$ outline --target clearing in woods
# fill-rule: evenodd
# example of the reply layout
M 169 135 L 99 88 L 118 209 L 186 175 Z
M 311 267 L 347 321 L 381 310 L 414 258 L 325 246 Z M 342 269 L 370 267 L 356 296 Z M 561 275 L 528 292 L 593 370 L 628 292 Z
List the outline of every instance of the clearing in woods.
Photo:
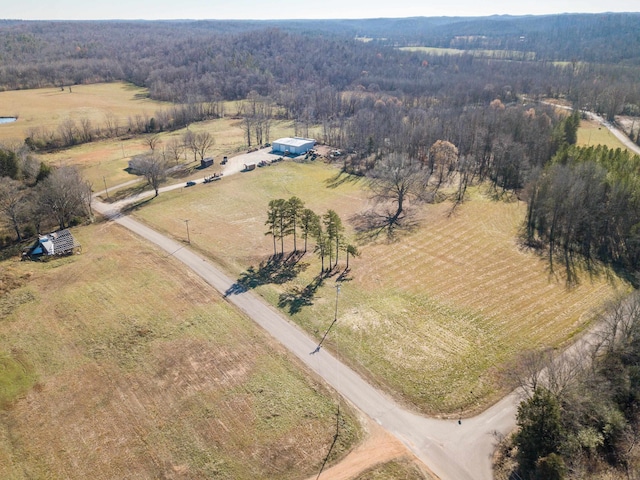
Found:
M 362 256 L 352 261 L 340 295 L 338 320 L 325 344 L 371 381 L 424 413 L 449 414 L 484 409 L 511 389 L 503 375 L 524 350 L 543 347 L 560 347 L 585 328 L 606 300 L 629 287 L 606 275 L 582 274 L 580 284 L 568 287 L 561 271 L 550 272 L 545 259 L 521 247 L 517 238 L 526 207 L 519 201 L 493 201 L 482 189 L 474 188 L 469 199 L 452 214 L 449 202 L 423 207 L 419 227 L 391 244 L 381 239 L 361 246 Z M 347 226 L 347 236 L 354 237 L 348 220 L 368 207 L 367 193 L 360 178 L 338 177 L 338 169 L 318 162 L 303 164 L 289 161 L 227 178 L 223 182 L 164 193 L 135 212 L 135 216 L 178 239 L 186 239 L 184 219 L 189 219 L 191 247 L 210 257 L 239 278 L 251 267 L 269 277 L 267 261 L 274 251 L 272 239 L 264 235 L 267 206 L 270 199 L 297 196 L 318 213 L 336 209 Z M 336 302 L 335 275 L 318 287 L 313 284 L 321 266 L 311 244 L 310 251 L 293 267 L 279 273 L 298 275 L 286 283 L 264 282 L 264 276 L 250 274 L 258 292 L 272 303 L 279 306 L 312 335 L 320 339 L 331 321 Z M 286 238 L 285 253 L 292 251 L 292 238 Z M 339 271 L 345 267 L 343 255 Z
M 171 107 L 170 103 L 156 101 L 149 99 L 147 90 L 127 83 L 117 82 L 85 85 L 72 85 L 70 94 L 68 85 L 63 91 L 59 88 L 49 88 L 0 92 L 0 116 L 18 116 L 18 121 L 0 125 L 0 141 L 16 140 L 23 141 L 31 128 L 45 128 L 54 132 L 67 118 L 78 122 L 86 117 L 94 127 L 105 125 L 105 116 L 110 114 L 117 120 L 121 128 L 125 128 L 129 119 L 137 115 L 153 117 L 156 111 Z
M 318 473 L 335 435 L 337 398 L 316 379 L 310 377 L 293 357 L 233 308 L 198 277 L 173 260 L 115 224 L 98 224 L 73 230 L 84 247 L 81 255 L 37 263 L 8 260 L 3 263 L 0 335 L 0 364 L 13 366 L 0 370 L 0 388 L 8 375 L 19 390 L 4 393 L 0 424 L 0 478 L 147 478 L 294 479 Z M 338 443 L 332 451 L 330 462 L 342 457 L 362 435 L 356 417 L 343 405 Z
M 128 161 L 133 156 L 149 152 L 149 147 L 145 140 L 153 134 L 131 137 L 126 131 L 130 119 L 155 117 L 156 112 L 170 108 L 172 104 L 148 99 L 148 90 L 126 83 L 117 82 L 71 86 L 71 94 L 68 85 L 63 91 L 59 88 L 49 88 L 0 92 L 0 116 L 18 116 L 17 122 L 0 124 L 0 144 L 21 144 L 33 128 L 45 128 L 56 134 L 59 126 L 69 118 L 79 126 L 82 119 L 89 119 L 92 128 L 105 128 L 107 115 L 111 115 L 125 134 L 113 139 L 101 140 L 46 154 L 40 156 L 43 161 L 55 166 L 71 164 L 78 166 L 95 191 L 103 190 L 105 185 L 109 188 L 139 177 L 127 173 Z M 247 141 L 242 119 L 226 116 L 224 118 L 192 124 L 189 128 L 194 133 L 207 131 L 214 137 L 215 143 L 207 154 L 216 158 L 216 165 L 223 155 L 231 155 L 247 148 Z M 290 121 L 273 121 L 270 127 L 270 139 L 291 135 L 294 124 Z M 159 142 L 157 148 L 163 151 L 173 139 L 180 139 L 186 129 L 158 133 Z M 195 176 L 200 176 L 192 170 L 199 165 L 199 159 L 195 162 L 192 151 L 184 151 L 184 161 Z M 239 107 L 239 102 L 222 102 L 226 115 L 234 115 Z

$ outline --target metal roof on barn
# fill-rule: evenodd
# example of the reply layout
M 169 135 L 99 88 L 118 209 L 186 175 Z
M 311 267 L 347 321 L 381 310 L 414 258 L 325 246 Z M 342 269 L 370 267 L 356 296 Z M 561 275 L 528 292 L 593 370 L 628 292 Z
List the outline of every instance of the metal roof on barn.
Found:
M 272 142 L 275 144 L 279 144 L 291 146 L 296 147 L 302 147 L 307 145 L 311 142 L 315 142 L 315 140 L 313 139 L 297 137 L 292 138 L 290 137 L 284 137 L 286 138 L 281 138 Z
M 41 235 L 36 242 L 27 253 L 31 256 L 50 255 L 62 255 L 70 253 L 75 249 L 81 247 L 68 229 L 62 230 L 45 235 Z

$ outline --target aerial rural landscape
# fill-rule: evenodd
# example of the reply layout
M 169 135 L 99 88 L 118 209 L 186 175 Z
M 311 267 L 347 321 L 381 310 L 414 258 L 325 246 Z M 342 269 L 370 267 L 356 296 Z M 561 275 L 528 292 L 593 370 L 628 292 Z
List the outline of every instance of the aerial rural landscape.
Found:
M 0 20 L 0 479 L 304 479 L 383 480 L 640 479 L 640 94 L 640 13 L 571 14 L 304 20 Z

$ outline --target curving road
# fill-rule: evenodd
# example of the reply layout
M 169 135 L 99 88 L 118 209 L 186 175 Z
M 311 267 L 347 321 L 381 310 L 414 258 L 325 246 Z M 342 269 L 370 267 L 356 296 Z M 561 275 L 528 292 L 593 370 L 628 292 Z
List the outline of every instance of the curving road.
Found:
M 354 371 L 324 349 L 312 354 L 318 343 L 260 297 L 249 291 L 237 292 L 232 287 L 235 281 L 210 262 L 195 253 L 185 246 L 121 213 L 121 209 L 126 205 L 153 195 L 153 190 L 112 204 L 108 204 L 98 201 L 96 197 L 104 192 L 94 194 L 94 210 L 156 245 L 183 263 L 219 292 L 225 295 L 227 300 L 245 313 L 320 376 L 346 399 L 399 439 L 439 477 L 444 480 L 490 480 L 492 476 L 491 459 L 496 443 L 496 433 L 506 436 L 515 426 L 515 413 L 518 400 L 515 394 L 510 395 L 480 415 L 463 421 L 426 418 L 405 409 L 384 393 L 373 387 Z M 223 170 L 225 177 L 239 172 L 245 162 L 260 160 L 269 153 L 264 150 L 231 158 Z M 183 183 L 162 187 L 161 192 L 185 187 Z
M 434 419 L 418 415 L 405 409 L 384 393 L 373 387 L 336 357 L 324 350 L 313 353 L 318 343 L 258 296 L 249 291 L 225 294 L 233 290 L 234 281 L 218 268 L 183 245 L 119 212 L 122 207 L 154 193 L 146 192 L 139 196 L 130 198 L 111 205 L 94 200 L 94 210 L 158 246 L 183 263 L 202 278 L 286 347 L 344 397 L 400 440 L 442 480 L 492 480 L 492 456 L 499 437 L 508 434 L 516 427 L 515 417 L 519 396 L 514 392 L 478 416 L 460 421 Z M 223 173 L 227 176 L 239 172 L 242 164 L 267 154 L 265 150 L 231 158 Z M 614 127 L 596 115 L 591 114 L 592 118 L 599 121 L 613 132 L 630 148 L 639 153 L 640 149 Z M 570 355 L 591 339 L 595 332 L 573 345 L 566 353 Z M 184 187 L 184 183 L 161 188 L 161 192 Z
M 261 298 L 249 291 L 227 294 L 226 299 L 242 311 L 280 342 L 349 401 L 398 438 L 441 479 L 456 480 L 488 480 L 492 478 L 491 458 L 496 443 L 494 433 L 507 434 L 515 427 L 516 395 L 510 395 L 479 416 L 459 422 L 455 420 L 442 420 L 423 417 L 404 409 L 388 396 L 370 385 L 360 376 L 324 349 L 312 354 L 318 343 Z M 233 290 L 234 281 L 211 263 L 179 243 L 131 218 L 120 213 L 122 202 L 111 205 L 95 200 L 93 206 L 96 211 L 156 245 L 180 261 L 222 294 Z

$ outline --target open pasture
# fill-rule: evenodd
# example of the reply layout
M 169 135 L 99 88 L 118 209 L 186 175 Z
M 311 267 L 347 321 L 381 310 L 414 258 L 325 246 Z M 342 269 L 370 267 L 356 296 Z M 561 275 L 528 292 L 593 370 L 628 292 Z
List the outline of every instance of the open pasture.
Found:
M 118 82 L 110 83 L 71 86 L 71 93 L 68 86 L 64 88 L 49 88 L 0 92 L 0 116 L 18 116 L 18 121 L 0 125 L 0 141 L 16 140 L 24 141 L 30 128 L 42 127 L 55 131 L 67 118 L 77 122 L 84 118 L 90 120 L 92 125 L 97 126 L 103 125 L 108 114 L 113 116 L 121 126 L 126 125 L 130 117 L 148 114 L 151 118 L 156 111 L 165 109 L 169 104 L 152 100 L 148 98 L 146 89 L 129 84 Z
M 590 120 L 581 120 L 577 135 L 577 146 L 591 146 L 604 145 L 611 149 L 615 149 L 619 148 L 623 149 L 627 148 L 610 130 L 596 121 Z
M 523 350 L 541 347 L 560 347 L 585 328 L 603 303 L 627 286 L 604 275 L 581 274 L 581 284 L 568 288 L 561 269 L 550 272 L 545 259 L 519 246 L 518 233 L 526 207 L 518 201 L 493 201 L 482 190 L 474 189 L 469 200 L 450 215 L 450 203 L 426 206 L 421 209 L 420 228 L 389 243 L 383 238 L 361 246 L 362 256 L 352 261 L 339 296 L 338 321 L 325 343 L 355 368 L 405 402 L 427 413 L 450 413 L 483 409 L 510 389 L 503 376 Z M 301 164 L 290 161 L 230 177 L 214 184 L 159 195 L 135 213 L 139 218 L 179 239 L 186 240 L 185 219 L 189 220 L 191 245 L 239 277 L 251 266 L 259 271 L 273 253 L 272 239 L 264 235 L 268 200 L 296 195 L 319 214 L 335 209 L 347 226 L 347 235 L 354 236 L 348 220 L 370 206 L 361 178 L 337 177 L 337 168 L 318 163 Z M 283 284 L 258 284 L 257 291 L 276 306 L 284 296 L 299 303 L 292 318 L 314 336 L 320 339 L 334 317 L 337 273 L 305 296 L 321 268 L 312 248 L 297 264 L 295 279 Z M 286 239 L 285 253 L 292 251 L 292 238 Z M 280 303 L 285 312 L 291 312 L 293 303 Z M 344 255 L 339 270 L 344 269 Z
M 74 165 L 80 168 L 84 177 L 91 182 L 94 191 L 103 191 L 106 185 L 109 190 L 123 183 L 133 180 L 145 180 L 141 177 L 131 174 L 127 171 L 128 161 L 134 156 L 150 152 L 145 135 L 131 138 L 104 140 L 81 145 L 70 149 L 43 155 L 40 158 L 52 165 Z M 194 132 L 207 131 L 214 137 L 215 143 L 208 152 L 207 156 L 213 157 L 215 161 L 214 167 L 201 171 L 194 169 L 200 165 L 200 159 L 194 159 L 193 152 L 188 150 L 184 152 L 181 162 L 186 166 L 189 178 L 199 178 L 219 170 L 219 163 L 223 156 L 232 156 L 246 149 L 246 140 L 241 120 L 227 117 L 194 124 L 188 128 Z M 160 151 L 173 141 L 180 141 L 187 129 L 158 133 L 159 140 L 156 148 Z M 291 135 L 291 122 L 277 121 L 272 125 L 272 139 L 282 136 Z M 174 162 L 170 160 L 168 165 L 173 166 Z
M 145 478 L 294 479 L 317 473 L 332 443 L 336 426 L 336 397 L 301 369 L 299 362 L 234 309 L 198 277 L 185 270 L 183 266 L 114 224 L 98 224 L 73 230 L 83 246 L 83 254 L 41 263 L 5 261 L 3 267 L 16 282 L 3 295 L 3 314 L 0 321 L 0 365 L 21 365 L 25 373 L 18 375 L 27 391 L 16 392 L 0 418 L 0 478 L 75 478 L 80 479 Z M 339 439 L 330 459 L 340 458 L 359 438 L 358 423 L 343 404 Z M 0 369 L 0 388 L 6 375 L 15 376 L 17 369 Z

